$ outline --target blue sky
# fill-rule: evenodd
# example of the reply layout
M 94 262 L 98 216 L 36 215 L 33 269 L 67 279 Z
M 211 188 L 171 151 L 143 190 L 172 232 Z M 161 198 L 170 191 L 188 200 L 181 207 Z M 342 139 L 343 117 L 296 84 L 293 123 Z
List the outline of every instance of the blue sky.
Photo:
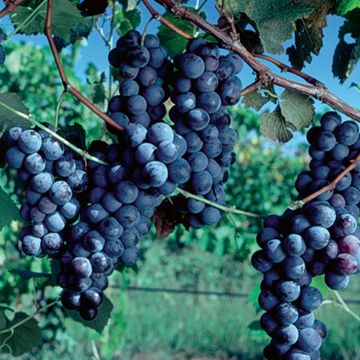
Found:
M 343 22 L 342 18 L 335 16 L 328 16 L 328 26 L 324 30 L 324 45 L 320 52 L 319 56 L 313 58 L 312 63 L 307 65 L 303 70 L 326 84 L 329 90 L 330 90 L 354 107 L 359 107 L 360 99 L 360 92 L 354 88 L 350 88 L 351 82 L 360 83 L 360 66 L 358 65 L 348 81 L 341 85 L 338 79 L 334 78 L 331 70 L 333 54 L 337 43 L 338 31 Z M 103 71 L 108 71 L 107 54 L 107 50 L 97 32 L 94 30 L 81 52 L 81 56 L 76 65 L 77 72 L 83 75 L 87 63 L 91 61 L 96 64 L 99 69 Z M 46 45 L 45 37 L 41 35 L 28 37 L 18 35 L 13 38 L 13 41 L 19 41 L 24 40 L 39 45 Z M 215 1 L 209 1 L 204 8 L 209 21 L 215 23 L 217 19 L 217 13 L 213 5 Z M 244 85 L 250 84 L 254 79 L 254 74 L 250 68 L 246 66 L 240 77 Z M 143 29 L 144 25 L 150 17 L 146 8 L 141 3 L 140 8 L 142 15 L 142 21 L 139 31 Z M 158 21 L 153 21 L 150 27 L 150 32 L 156 32 L 158 25 Z M 326 107 L 317 100 L 316 105 L 317 110 L 321 111 Z M 275 56 L 282 61 L 288 64 L 287 55 Z M 278 73 L 278 69 L 270 64 L 266 63 L 275 73 Z M 298 78 L 289 74 L 284 75 L 289 78 L 299 80 Z M 9 23 L 9 19 L 4 18 L 0 24 Z M 156 8 L 161 11 L 161 7 L 155 4 Z M 290 44 L 291 40 L 286 43 Z

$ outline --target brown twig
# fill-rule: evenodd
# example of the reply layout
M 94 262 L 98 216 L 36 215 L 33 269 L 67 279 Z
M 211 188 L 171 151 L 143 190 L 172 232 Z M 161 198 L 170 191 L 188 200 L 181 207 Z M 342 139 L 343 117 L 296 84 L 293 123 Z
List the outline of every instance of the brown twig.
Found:
M 0 13 L 0 19 L 7 15 L 8 14 L 18 6 L 22 1 L 23 0 L 16 0 L 13 2 L 6 1 L 6 6 Z
M 234 42 L 232 38 L 226 33 L 217 27 L 209 23 L 203 18 L 191 10 L 172 0 L 156 0 L 162 5 L 176 16 L 184 19 L 192 23 L 207 33 L 214 36 L 223 43 L 226 47 L 239 54 L 246 63 L 257 73 L 257 77 L 261 80 L 263 84 L 272 84 L 304 94 L 315 98 L 329 105 L 333 108 L 345 114 L 360 122 L 360 110 L 353 108 L 334 94 L 329 91 L 321 85 L 311 85 L 289 80 L 281 76 L 275 74 L 267 67 L 256 59 L 254 55 L 248 51 L 240 41 Z
M 262 84 L 262 80 L 259 79 L 257 80 L 245 88 L 240 92 L 240 95 L 243 96 L 247 94 L 251 93 L 257 90 Z
M 85 97 L 76 89 L 72 87 L 67 77 L 61 62 L 59 54 L 52 36 L 52 22 L 53 4 L 53 0 L 48 0 L 47 14 L 46 19 L 45 30 L 45 34 L 47 38 L 55 61 L 64 89 L 70 93 L 86 106 L 94 113 L 104 120 L 108 124 L 121 131 L 125 129 L 119 125 L 112 119 L 98 108 L 89 100 Z
M 276 59 L 273 58 L 267 55 L 261 54 L 254 54 L 255 57 L 263 59 L 272 63 L 278 67 L 284 72 L 288 72 L 296 75 L 302 78 L 309 83 L 315 86 L 321 86 L 325 89 L 325 85 L 323 83 L 309 75 L 300 71 L 300 70 L 296 69 L 285 64 Z
M 345 175 L 349 173 L 357 166 L 357 162 L 360 161 L 360 152 L 355 158 L 350 161 L 350 165 L 335 177 L 335 179 L 329 183 L 329 184 L 315 192 L 302 199 L 298 201 L 295 201 L 291 207 L 292 209 L 296 209 L 302 207 L 302 206 L 318 197 L 320 195 L 328 191 L 333 191 L 338 183 L 340 182 Z
M 172 23 L 167 19 L 156 11 L 147 0 L 143 0 L 144 5 L 145 5 L 151 14 L 153 18 L 154 18 L 160 21 L 165 25 L 178 34 L 183 37 L 187 39 L 193 39 L 193 36 L 185 32 Z

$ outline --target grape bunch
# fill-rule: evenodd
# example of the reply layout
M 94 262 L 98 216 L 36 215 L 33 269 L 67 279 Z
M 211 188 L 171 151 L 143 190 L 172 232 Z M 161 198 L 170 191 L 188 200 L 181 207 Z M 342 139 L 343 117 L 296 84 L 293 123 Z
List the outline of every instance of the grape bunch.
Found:
M 227 106 L 236 104 L 240 98 L 241 86 L 241 81 L 236 75 L 241 71 L 243 64 L 241 59 L 237 54 L 231 53 L 225 56 L 220 56 L 220 50 L 216 44 L 209 43 L 202 39 L 196 39 L 187 43 L 187 51 L 176 56 L 174 61 L 177 69 L 174 79 L 174 91 L 171 96 L 174 105 L 170 111 L 169 115 L 174 124 L 177 133 L 183 136 L 187 144 L 187 150 L 184 156 L 191 168 L 191 175 L 189 181 L 182 186 L 190 192 L 198 196 L 219 204 L 224 205 L 225 201 L 224 183 L 228 177 L 227 169 L 235 160 L 234 145 L 237 139 L 237 135 L 234 129 L 230 126 L 231 118 L 225 111 Z M 221 217 L 221 213 L 216 207 L 208 206 L 199 200 L 188 199 L 181 210 L 189 214 L 189 226 L 199 228 L 205 225 L 214 225 L 218 223 Z
M 165 123 L 161 122 L 157 122 L 148 129 L 139 124 L 130 124 L 125 130 L 124 138 L 122 138 L 122 143 L 126 145 L 122 152 L 122 157 L 123 163 L 135 184 L 140 188 L 144 190 L 154 190 L 163 195 L 169 195 L 174 192 L 179 184 L 184 184 L 189 180 L 191 171 L 190 166 L 186 160 L 182 158 L 187 149 L 187 145 L 184 138 L 174 133 L 171 127 Z
M 58 277 L 59 285 L 64 288 L 61 299 L 64 306 L 69 309 L 79 311 L 81 316 L 86 320 L 91 320 L 96 317 L 98 308 L 103 300 L 103 293 L 108 285 L 108 278 L 119 263 L 125 266 L 133 266 L 141 255 L 138 248 L 139 241 L 149 230 L 151 226 L 151 218 L 156 207 L 160 205 L 163 199 L 158 192 L 145 191 L 138 187 L 131 179 L 131 170 L 120 162 L 122 149 L 116 144 L 110 145 L 96 140 L 90 147 L 89 152 L 97 158 L 107 162 L 109 166 L 96 164 L 98 163 L 88 162 L 89 180 L 89 186 L 86 195 L 82 200 L 83 207 L 80 216 L 80 220 L 70 230 L 66 250 L 62 255 L 60 261 L 62 270 Z
M 315 213 L 316 209 L 312 209 L 314 204 L 328 209 L 327 214 L 320 212 L 315 215 L 319 218 L 326 216 L 336 220 L 329 230 L 331 239 L 324 250 L 315 251 L 309 260 L 309 271 L 314 275 L 325 275 L 326 285 L 335 290 L 342 290 L 348 286 L 350 275 L 356 273 L 360 270 L 360 230 L 356 224 L 360 214 L 360 165 L 357 163 L 353 170 L 347 173 L 336 185 L 333 191 L 328 191 L 317 197 L 316 202 L 311 202 L 304 207 L 305 211 Z M 314 127 L 308 132 L 307 137 L 310 144 L 309 153 L 312 159 L 310 163 L 310 170 L 302 172 L 299 176 L 295 185 L 301 199 L 327 185 L 337 177 L 359 154 L 360 144 L 359 129 L 357 124 L 351 121 L 341 122 L 341 118 L 334 112 L 327 112 L 321 119 L 321 126 Z M 332 210 L 329 215 L 329 206 Z
M 360 170 L 357 162 L 353 170 L 349 172 L 338 181 L 334 189 L 322 193 L 304 205 L 302 209 L 292 210 L 288 209 L 281 216 L 271 215 L 265 219 L 263 229 L 258 233 L 257 241 L 262 250 L 255 252 L 252 258 L 253 267 L 264 274 L 258 303 L 266 312 L 261 319 L 261 325 L 272 338 L 270 345 L 263 351 L 267 359 L 320 359 L 319 351 L 322 341 L 326 336 L 326 326 L 314 317 L 313 312 L 322 302 L 320 291 L 310 285 L 313 277 L 324 274 L 326 283 L 331 288 L 337 290 L 344 289 L 348 284 L 350 275 L 356 273 L 359 266 L 360 252 L 359 230 L 357 226 L 360 196 L 358 179 Z M 328 112 L 321 119 L 321 126 L 312 127 L 306 135 L 310 143 L 309 153 L 311 157 L 310 170 L 300 173 L 295 184 L 300 200 L 329 184 L 357 157 L 360 146 L 359 129 L 355 123 L 348 121 L 341 123 L 340 117 L 335 112 Z
M 85 190 L 87 185 L 87 177 L 82 159 L 70 149 L 66 148 L 56 139 L 43 130 L 36 131 L 32 129 L 24 130 L 18 126 L 8 130 L 8 148 L 6 152 L 6 160 L 9 167 L 17 170 L 18 175 L 25 185 L 25 200 L 20 209 L 20 217 L 29 224 L 23 228 L 20 235 L 21 249 L 26 255 L 40 257 L 47 255 L 53 257 L 60 253 L 64 246 L 63 232 L 67 226 L 77 219 L 80 208 L 80 204 L 76 196 Z
M 141 34 L 135 30 L 131 30 L 118 40 L 115 48 L 110 51 L 108 58 L 110 63 L 113 67 L 118 69 L 121 80 L 119 86 L 119 94 L 111 98 L 108 107 L 108 113 L 113 120 L 125 128 L 130 122 L 142 125 L 147 128 L 151 123 L 155 122 L 162 121 L 166 114 L 166 108 L 164 104 L 168 97 L 169 92 L 168 85 L 168 78 L 170 78 L 173 70 L 172 62 L 168 59 L 169 55 L 165 47 L 161 46 L 156 35 L 149 34 L 144 37 L 144 43 L 141 45 Z

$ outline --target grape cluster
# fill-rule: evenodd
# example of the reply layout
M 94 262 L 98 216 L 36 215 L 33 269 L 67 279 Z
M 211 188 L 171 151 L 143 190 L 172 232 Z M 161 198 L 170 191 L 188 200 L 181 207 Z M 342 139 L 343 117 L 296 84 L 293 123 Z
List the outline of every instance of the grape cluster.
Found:
M 61 252 L 64 246 L 63 232 L 67 226 L 77 219 L 80 208 L 80 204 L 76 196 L 85 190 L 87 183 L 87 177 L 82 159 L 70 149 L 65 149 L 59 141 L 42 130 L 37 131 L 32 129 L 24 130 L 18 126 L 8 130 L 8 148 L 6 152 L 6 161 L 10 167 L 17 170 L 19 176 L 25 185 L 25 196 L 26 202 L 20 207 L 20 217 L 29 224 L 22 229 L 20 236 L 22 251 L 27 255 L 41 257 L 46 255 L 55 256 Z
M 179 184 L 183 184 L 189 180 L 191 171 L 190 166 L 187 161 L 182 158 L 187 148 L 186 141 L 180 136 L 174 133 L 171 127 L 165 123 L 161 122 L 157 122 L 148 129 L 139 124 L 130 124 L 125 130 L 123 141 L 126 147 L 122 152 L 122 157 L 123 163 L 129 173 L 132 174 L 132 179 L 137 186 L 144 190 L 155 190 L 160 194 L 165 195 L 169 195 L 174 192 Z
M 313 312 L 322 302 L 320 291 L 310 285 L 312 277 L 324 274 L 326 283 L 330 288 L 338 290 L 344 289 L 349 284 L 349 275 L 356 273 L 359 266 L 360 250 L 359 230 L 357 226 L 357 219 L 359 215 L 360 187 L 359 179 L 360 166 L 356 165 L 353 170 L 342 177 L 333 190 L 326 191 L 304 205 L 302 209 L 285 211 L 281 216 L 271 215 L 265 219 L 263 229 L 258 233 L 257 241 L 261 249 L 252 256 L 253 266 L 264 274 L 258 303 L 266 312 L 261 319 L 261 325 L 272 338 L 270 345 L 263 351 L 267 359 L 318 359 L 320 355 L 319 351 L 322 341 L 326 336 L 326 326 L 314 317 Z M 355 159 L 360 148 L 359 129 L 355 123 L 348 121 L 342 123 L 340 118 L 335 112 L 328 112 L 321 119 L 321 126 L 316 126 L 310 129 L 307 135 L 310 144 L 309 153 L 311 157 L 310 170 L 300 173 L 295 184 L 300 200 L 329 184 Z
M 169 81 L 173 68 L 172 62 L 168 58 L 168 53 L 165 47 L 161 46 L 156 35 L 149 34 L 145 36 L 143 46 L 141 43 L 141 34 L 135 30 L 131 30 L 117 41 L 116 47 L 110 51 L 108 58 L 111 65 L 118 69 L 121 79 L 119 86 L 119 94 L 111 98 L 108 108 L 108 113 L 113 120 L 125 128 L 131 123 L 140 124 L 147 128 L 151 123 L 155 122 L 162 121 L 166 113 L 166 108 L 164 104 L 168 97 L 169 92 L 168 87 Z
M 220 56 L 220 50 L 217 45 L 201 39 L 196 39 L 188 43 L 186 52 L 177 55 L 174 60 L 177 71 L 174 78 L 174 91 L 171 96 L 174 106 L 170 111 L 169 116 L 174 123 L 177 133 L 183 136 L 187 144 L 187 150 L 184 156 L 191 168 L 191 175 L 189 180 L 183 187 L 190 192 L 213 202 L 223 205 L 225 202 L 224 183 L 227 179 L 228 175 L 226 168 L 235 162 L 233 147 L 237 139 L 236 131 L 230 127 L 231 118 L 225 111 L 227 106 L 236 104 L 240 98 L 241 82 L 235 75 L 241 71 L 243 64 L 241 59 L 238 55 L 231 53 L 225 56 Z M 216 225 L 221 217 L 221 212 L 214 207 L 208 206 L 199 200 L 188 199 L 181 209 L 189 214 L 189 225 L 195 228 L 199 228 L 205 225 Z
M 330 239 L 324 249 L 315 249 L 313 256 L 309 257 L 309 271 L 314 275 L 325 275 L 326 285 L 335 290 L 341 290 L 347 287 L 350 275 L 360 270 L 360 231 L 357 225 L 357 220 L 360 214 L 360 167 L 358 163 L 353 170 L 345 175 L 336 185 L 334 190 L 325 192 L 304 207 L 305 212 L 314 214 L 318 219 L 319 224 L 324 226 L 324 222 L 334 219 L 334 223 L 328 228 Z M 341 122 L 341 118 L 334 112 L 327 112 L 321 119 L 321 126 L 314 127 L 308 132 L 307 137 L 310 144 L 309 153 L 312 159 L 310 163 L 310 170 L 302 172 L 299 176 L 295 185 L 301 199 L 327 185 L 337 177 L 350 163 L 359 154 L 360 144 L 359 129 L 357 124 L 351 121 Z M 319 207 L 328 211 L 315 211 Z
M 81 316 L 86 320 L 91 320 L 96 317 L 98 308 L 103 300 L 103 292 L 108 286 L 108 277 L 113 271 L 116 265 L 133 266 L 140 256 L 138 245 L 140 238 L 149 231 L 154 210 L 162 201 L 162 197 L 158 193 L 146 192 L 137 186 L 131 179 L 131 171 L 119 161 L 122 149 L 117 145 L 109 145 L 98 141 L 93 143 L 89 150 L 92 155 L 106 162 L 111 166 L 100 165 L 92 162 L 88 162 L 89 178 L 89 189 L 83 202 L 84 206 L 80 214 L 80 220 L 71 229 L 67 246 L 67 250 L 61 257 L 62 270 L 58 278 L 59 285 L 64 288 L 61 299 L 64 306 L 69 309 L 79 311 Z

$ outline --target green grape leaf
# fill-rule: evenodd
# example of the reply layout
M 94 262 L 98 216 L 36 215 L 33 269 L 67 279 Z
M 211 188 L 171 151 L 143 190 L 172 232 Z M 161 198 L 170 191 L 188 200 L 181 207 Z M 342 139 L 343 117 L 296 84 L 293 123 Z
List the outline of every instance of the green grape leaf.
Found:
M 300 69 L 304 68 L 305 62 L 310 63 L 312 60 L 312 54 L 318 55 L 323 45 L 323 29 L 327 24 L 327 16 L 333 4 L 331 0 L 327 0 L 318 8 L 306 18 L 303 18 L 296 21 L 295 44 L 289 47 L 286 52 L 293 67 Z
M 71 31 L 69 35 L 66 39 L 62 39 L 58 37 L 55 37 L 55 41 L 58 51 L 60 51 L 65 47 L 71 44 L 73 44 L 78 40 L 84 37 L 84 38 L 88 38 L 95 22 L 95 18 L 93 17 L 81 17 L 80 21 L 76 22 L 75 26 L 71 29 Z
M 255 286 L 249 291 L 248 296 L 248 300 L 250 303 L 254 308 L 256 312 L 260 312 L 261 310 L 260 306 L 258 302 L 258 298 L 260 294 L 261 291 L 259 286 Z
M 98 310 L 98 312 L 97 316 L 94 320 L 88 321 L 83 320 L 77 311 L 66 311 L 67 315 L 75 321 L 79 322 L 85 326 L 90 328 L 101 334 L 108 322 L 111 316 L 111 313 L 113 309 L 113 305 L 109 299 L 105 296 L 104 295 L 104 299 L 103 303 Z
M 282 143 L 289 141 L 292 137 L 292 132 L 288 128 L 288 126 L 282 114 L 279 106 L 277 106 L 274 111 L 270 112 L 267 111 L 262 114 L 260 120 L 260 130 L 261 134 L 271 139 L 271 140 L 278 141 Z
M 344 16 L 351 11 L 357 8 L 360 8 L 360 0 L 338 0 L 338 4 L 336 10 L 336 14 L 343 16 Z
M 260 322 L 259 320 L 255 320 L 253 321 L 246 327 L 250 330 L 254 331 L 263 330 L 261 327 Z
M 105 73 L 103 72 L 102 71 L 99 78 L 95 80 L 91 81 L 92 80 L 88 79 L 88 83 L 92 86 L 90 97 L 93 103 L 94 103 L 102 107 L 104 106 L 106 99 L 106 91 L 104 83 L 105 83 L 106 79 Z
M 311 285 L 316 288 L 321 292 L 323 299 L 329 298 L 331 291 L 327 285 L 326 284 L 324 278 L 324 276 L 318 276 L 313 278 L 312 283 Z
M 25 353 L 29 352 L 36 346 L 41 345 L 42 339 L 39 324 L 38 326 L 38 321 L 32 318 L 13 329 L 15 330 L 10 338 L 11 333 L 7 332 L 0 335 L 0 343 L 3 347 L 4 351 L 10 353 L 15 357 L 17 357 Z M 6 321 L 6 329 L 22 321 L 28 317 L 27 313 L 18 312 L 12 321 Z
M 42 1 L 37 0 L 30 3 L 31 6 L 17 6 L 15 10 L 11 14 L 11 19 L 16 27 L 22 26 L 20 33 L 27 34 L 34 34 L 43 33 L 45 26 L 47 1 Z M 77 23 L 81 22 L 82 17 L 80 12 L 74 4 L 68 0 L 54 0 L 52 19 L 52 30 L 53 34 L 64 40 L 68 38 L 71 34 L 71 30 Z M 34 11 L 36 9 L 37 14 L 25 27 L 23 24 Z
M 84 129 L 81 124 L 75 123 L 74 125 L 63 128 L 58 131 L 59 135 L 65 138 L 72 143 L 75 144 L 82 149 L 86 149 L 86 134 Z
M 322 1 L 318 0 L 307 0 L 299 2 L 295 2 L 288 0 L 264 0 L 259 7 L 259 2 L 254 0 L 218 0 L 218 6 L 237 19 L 244 13 L 255 23 L 260 35 L 262 43 L 266 51 L 275 54 L 284 53 L 283 42 L 291 38 L 295 25 L 296 20 L 306 17 L 311 14 Z
M 251 93 L 249 93 L 243 96 L 242 101 L 242 102 L 245 107 L 249 107 L 253 108 L 257 111 L 259 111 L 264 105 L 270 101 L 274 103 L 276 99 L 276 95 L 274 87 L 272 85 L 264 87 L 259 91 L 255 91 Z M 273 96 L 270 95 L 273 94 Z
M 20 96 L 14 93 L 4 93 L 0 95 L 0 132 L 1 134 L 9 128 L 15 126 L 28 127 L 32 124 L 28 120 L 17 114 L 8 109 L 7 106 L 18 112 L 28 115 L 28 111 L 24 104 L 23 104 L 22 100 Z
M 306 95 L 300 94 L 292 90 L 287 89 L 283 91 L 280 97 L 280 102 L 281 112 L 286 122 L 293 131 L 297 131 L 301 129 L 309 126 L 311 122 L 315 115 L 314 102 L 312 98 Z
M 184 38 L 178 34 L 162 23 L 160 23 L 158 30 L 158 36 L 162 45 L 167 48 L 170 55 L 173 56 L 185 50 L 188 40 Z M 193 35 L 196 29 L 195 25 L 172 14 L 167 10 L 164 15 L 165 18 L 188 34 Z M 206 19 L 206 12 L 201 12 L 199 15 Z
M 135 8 L 131 10 L 127 10 L 126 7 L 126 3 L 123 8 L 117 7 L 115 8 L 114 21 L 118 26 L 118 31 L 119 35 L 123 35 L 125 34 L 130 30 L 135 28 L 139 26 L 141 22 L 141 13 L 139 9 Z
M 133 10 L 137 8 L 140 1 L 138 0 L 119 0 L 119 3 L 121 3 L 126 12 L 132 11 Z
M 19 214 L 19 209 L 11 198 L 9 194 L 1 187 L 0 188 L 0 205 L 1 203 L 0 210 L 0 230 L 5 226 L 9 225 L 12 221 L 21 221 Z
M 346 20 L 339 31 L 339 42 L 334 53 L 332 69 L 334 76 L 339 78 L 341 83 L 348 79 L 360 59 L 360 8 L 357 8 L 346 15 Z M 349 42 L 348 38 L 354 39 Z M 351 37 L 347 36 L 351 34 Z

